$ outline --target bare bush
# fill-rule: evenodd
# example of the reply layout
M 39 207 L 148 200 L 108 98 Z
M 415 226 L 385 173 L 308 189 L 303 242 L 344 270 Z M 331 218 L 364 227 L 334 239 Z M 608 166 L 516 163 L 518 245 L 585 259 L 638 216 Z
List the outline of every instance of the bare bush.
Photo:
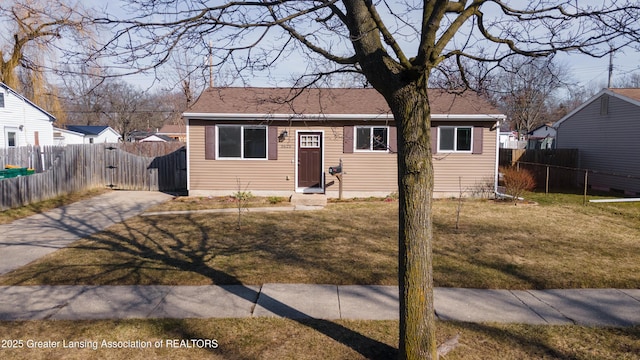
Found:
M 504 184 L 507 194 L 511 195 L 514 199 L 514 203 L 527 191 L 532 191 L 536 186 L 535 178 L 531 172 L 525 169 L 518 169 L 515 167 L 502 167 L 500 170 L 503 175 Z
M 471 186 L 468 190 L 473 198 L 488 199 L 494 194 L 495 190 L 495 182 L 494 178 L 490 177 L 486 177 L 476 182 L 472 187 Z

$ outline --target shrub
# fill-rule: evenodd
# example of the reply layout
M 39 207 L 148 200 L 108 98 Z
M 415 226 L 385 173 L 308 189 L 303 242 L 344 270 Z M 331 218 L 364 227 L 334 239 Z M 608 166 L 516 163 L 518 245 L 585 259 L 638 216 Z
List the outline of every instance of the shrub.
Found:
M 286 199 L 285 197 L 273 196 L 269 196 L 268 198 L 268 202 L 271 204 L 277 204 L 286 201 Z
M 478 181 L 468 190 L 473 198 L 487 199 L 494 195 L 494 179 L 491 177 L 486 177 L 479 181 Z
M 525 191 L 530 191 L 536 188 L 536 184 L 535 179 L 531 172 L 525 169 L 518 169 L 514 167 L 504 167 L 500 169 L 503 176 L 503 180 L 505 188 L 507 194 L 514 197 L 514 202 L 517 202 L 518 198 L 522 196 Z
M 249 191 L 238 191 L 234 193 L 233 192 L 232 196 L 236 201 L 241 202 L 245 202 L 253 198 L 253 194 Z

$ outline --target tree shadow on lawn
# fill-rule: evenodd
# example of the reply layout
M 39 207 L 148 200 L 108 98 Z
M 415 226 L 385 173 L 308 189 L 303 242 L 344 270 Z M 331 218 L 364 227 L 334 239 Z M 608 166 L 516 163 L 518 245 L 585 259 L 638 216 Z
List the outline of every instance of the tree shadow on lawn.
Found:
M 236 284 L 243 287 L 230 292 L 235 296 L 239 296 L 244 300 L 255 303 L 259 297 L 264 308 L 277 316 L 289 318 L 326 336 L 354 350 L 366 358 L 375 359 L 396 358 L 398 349 L 327 320 L 316 319 L 258 291 L 246 286 L 235 276 L 215 268 L 210 265 L 214 257 L 253 251 L 257 248 L 262 252 L 266 252 L 274 259 L 281 259 L 302 264 L 309 261 L 277 246 L 269 246 L 269 239 L 262 239 L 260 243 L 248 248 L 233 241 L 222 243 L 210 238 L 211 229 L 191 216 L 186 216 L 181 220 L 186 222 L 190 229 L 197 229 L 197 233 L 185 236 L 179 233 L 180 229 L 170 230 L 163 226 L 162 218 L 144 218 L 145 227 L 134 228 L 127 222 L 120 223 L 117 230 L 108 229 L 87 237 L 87 241 L 71 246 L 75 249 L 94 251 L 107 251 L 126 255 L 131 259 L 127 261 L 98 265 L 106 271 L 99 274 L 82 273 L 82 268 L 92 266 L 93 264 L 50 264 L 30 272 L 29 277 L 47 279 L 49 273 L 72 267 L 77 274 L 72 282 L 79 284 L 95 281 L 96 275 L 102 278 L 109 278 L 109 283 L 131 282 L 132 278 L 143 283 L 149 283 L 144 271 L 149 269 L 154 270 L 159 265 L 177 271 L 193 272 L 210 279 L 211 283 L 219 285 Z M 233 354 L 233 358 L 242 358 L 242 354 Z M 184 332 L 185 338 L 190 338 L 192 334 Z M 73 219 L 80 224 L 83 219 Z M 160 233 L 164 235 L 155 238 Z M 176 332 L 180 329 L 170 329 Z
M 637 340 L 640 336 L 640 327 L 608 328 L 600 328 L 595 335 L 592 328 L 587 331 L 587 335 L 580 334 L 580 330 L 564 332 L 562 329 L 566 326 L 550 325 L 527 326 L 480 323 L 452 322 L 448 325 L 449 331 L 462 330 L 465 335 L 461 342 L 465 345 L 465 350 L 457 350 L 480 354 L 494 353 L 496 348 L 509 349 L 509 352 L 500 354 L 506 358 L 512 358 L 526 354 L 526 358 L 543 358 L 576 360 L 597 357 L 597 353 L 592 352 L 591 346 L 604 348 L 602 354 L 607 354 L 611 356 L 622 357 L 637 354 L 638 346 Z M 611 344 L 598 344 L 605 339 L 612 339 Z M 557 345 L 554 344 L 554 337 Z M 573 340 L 577 340 L 574 344 Z

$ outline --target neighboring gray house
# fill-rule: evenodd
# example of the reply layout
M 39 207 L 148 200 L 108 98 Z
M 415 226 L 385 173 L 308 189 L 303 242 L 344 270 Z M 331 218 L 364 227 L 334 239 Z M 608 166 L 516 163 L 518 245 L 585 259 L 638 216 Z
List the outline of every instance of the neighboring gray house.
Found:
M 557 129 L 556 144 L 557 149 L 579 149 L 578 167 L 593 170 L 601 173 L 589 174 L 589 185 L 594 189 L 609 191 L 620 191 L 630 195 L 640 194 L 640 89 L 604 89 L 553 125 Z

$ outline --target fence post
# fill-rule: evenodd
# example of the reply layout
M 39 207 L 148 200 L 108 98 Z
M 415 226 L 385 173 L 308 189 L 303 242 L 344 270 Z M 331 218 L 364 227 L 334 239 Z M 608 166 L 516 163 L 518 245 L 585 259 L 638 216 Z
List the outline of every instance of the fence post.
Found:
M 587 197 L 588 179 L 588 170 L 585 170 L 584 183 L 584 190 L 583 205 L 587 205 Z
M 549 185 L 550 171 L 550 167 L 548 166 L 546 166 L 546 179 L 545 190 L 545 194 L 548 194 L 549 190 Z

